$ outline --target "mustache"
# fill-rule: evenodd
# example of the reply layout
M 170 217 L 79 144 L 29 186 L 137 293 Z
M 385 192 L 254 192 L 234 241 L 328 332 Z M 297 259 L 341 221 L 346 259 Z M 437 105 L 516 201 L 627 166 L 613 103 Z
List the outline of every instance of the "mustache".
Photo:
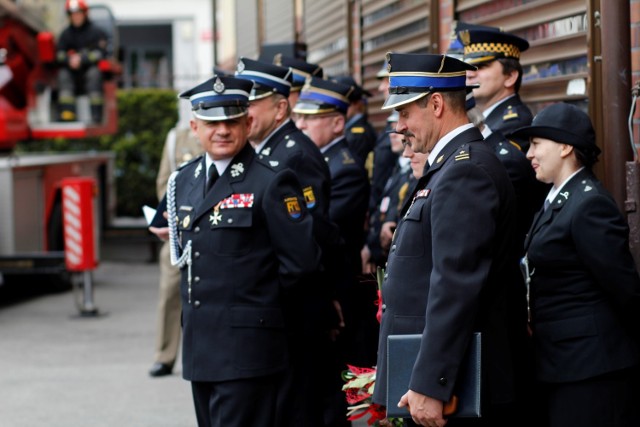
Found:
M 409 131 L 404 131 L 406 132 L 402 132 L 402 136 L 403 134 L 405 138 L 408 138 L 415 137 L 415 134 Z

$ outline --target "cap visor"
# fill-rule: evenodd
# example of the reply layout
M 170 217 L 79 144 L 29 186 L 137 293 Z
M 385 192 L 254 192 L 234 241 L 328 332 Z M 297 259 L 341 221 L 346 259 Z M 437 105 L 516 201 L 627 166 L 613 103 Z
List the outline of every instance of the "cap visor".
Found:
M 381 109 L 385 110 L 395 108 L 415 101 L 429 94 L 431 92 L 426 92 L 422 93 L 400 94 L 390 94 L 381 108 Z
M 323 105 L 302 101 L 298 101 L 293 108 L 293 112 L 301 114 L 318 114 L 329 113 L 338 111 L 335 107 L 325 104 L 321 104 Z
M 209 121 L 219 121 L 228 120 L 240 117 L 245 115 L 248 113 L 247 109 L 243 107 L 233 106 L 229 106 L 225 107 L 217 107 L 206 109 L 200 109 L 193 111 L 195 117 L 202 120 Z
M 498 57 L 494 55 L 488 55 L 490 56 L 472 57 L 468 57 L 464 59 L 465 63 L 473 65 L 478 64 L 490 62 L 496 60 Z

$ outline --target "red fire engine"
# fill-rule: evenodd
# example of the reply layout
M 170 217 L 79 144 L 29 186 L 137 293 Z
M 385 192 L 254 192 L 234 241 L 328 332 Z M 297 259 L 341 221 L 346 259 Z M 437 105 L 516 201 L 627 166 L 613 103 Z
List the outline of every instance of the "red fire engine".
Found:
M 115 133 L 117 129 L 116 77 L 119 72 L 118 63 L 112 59 L 105 59 L 98 65 L 103 74 L 104 108 L 102 121 L 96 124 L 82 118 L 89 117 L 89 103 L 86 96 L 79 96 L 77 100 L 78 122 L 55 122 L 56 76 L 54 36 L 35 16 L 8 0 L 0 0 L 0 153 L 0 279 L 7 275 L 23 273 L 64 273 L 69 270 L 65 263 L 62 209 L 63 204 L 62 189 L 64 180 L 76 177 L 88 177 L 96 183 L 92 206 L 97 218 L 94 232 L 98 233 L 109 222 L 113 208 L 113 154 L 92 152 L 69 154 L 14 154 L 15 145 L 43 138 L 83 138 Z M 117 49 L 117 37 L 114 18 L 109 9 L 102 5 L 89 9 L 91 20 L 109 35 L 109 50 L 112 55 Z M 100 235 L 96 234 L 93 240 L 97 245 Z

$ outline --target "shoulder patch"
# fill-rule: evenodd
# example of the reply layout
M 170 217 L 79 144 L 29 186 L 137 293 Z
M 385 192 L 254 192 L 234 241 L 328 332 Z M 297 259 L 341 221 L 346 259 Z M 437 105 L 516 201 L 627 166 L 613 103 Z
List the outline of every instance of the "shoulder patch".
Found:
M 274 172 L 278 172 L 280 169 L 280 162 L 270 157 L 257 156 L 255 159 L 256 163 L 261 165 L 269 170 Z
M 284 197 L 284 204 L 286 208 L 288 216 L 294 220 L 299 220 L 302 216 L 302 211 L 300 207 L 300 204 L 296 196 L 289 197 Z
M 345 149 L 341 151 L 342 159 L 342 163 L 343 165 L 356 163 L 355 162 L 355 161 L 351 155 L 348 150 Z
M 468 149 L 461 148 L 455 156 L 454 159 L 454 161 L 468 160 L 470 158 L 470 154 L 468 150 Z
M 582 179 L 581 184 L 584 185 L 583 190 L 585 192 L 587 192 L 593 190 L 593 184 L 591 180 L 583 180 Z
M 503 120 L 505 121 L 518 118 L 519 117 L 517 112 L 515 111 L 511 105 L 510 104 L 507 108 L 507 110 L 503 116 Z
M 316 199 L 312 186 L 308 186 L 308 187 L 303 188 L 303 193 L 305 200 L 306 205 L 308 209 L 313 209 L 316 205 Z
M 520 151 L 522 151 L 522 147 L 516 142 L 512 140 L 507 139 L 508 142 L 515 147 Z
M 365 132 L 365 128 L 360 126 L 358 127 L 352 127 L 351 129 L 351 133 L 358 134 L 363 134 Z

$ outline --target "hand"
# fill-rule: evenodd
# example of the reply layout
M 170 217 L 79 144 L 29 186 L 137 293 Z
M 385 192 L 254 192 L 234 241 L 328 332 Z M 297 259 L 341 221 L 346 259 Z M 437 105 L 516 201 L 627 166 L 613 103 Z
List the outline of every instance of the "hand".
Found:
M 69 67 L 72 69 L 79 69 L 81 65 L 81 55 L 76 53 L 74 53 L 69 55 Z
M 337 300 L 333 300 L 332 302 L 338 318 L 339 319 L 339 323 L 337 327 L 329 331 L 329 336 L 331 340 L 335 342 L 342 329 L 346 326 L 341 308 L 341 304 Z
M 170 240 L 169 239 L 169 227 L 155 227 L 152 226 L 148 227 L 149 231 L 154 234 L 160 239 L 164 241 Z
M 390 248 L 395 228 L 397 226 L 397 222 L 390 221 L 382 224 L 380 234 L 380 243 L 382 248 L 386 251 Z
M 430 427 L 442 427 L 446 425 L 447 420 L 443 418 L 443 402 L 425 395 L 410 390 L 405 394 L 403 395 L 397 407 L 403 407 L 407 406 L 414 422 L 419 425 Z
M 371 254 L 370 250 L 367 245 L 364 245 L 361 251 L 362 274 L 364 275 L 371 274 L 375 274 L 376 270 L 376 265 L 371 260 Z

